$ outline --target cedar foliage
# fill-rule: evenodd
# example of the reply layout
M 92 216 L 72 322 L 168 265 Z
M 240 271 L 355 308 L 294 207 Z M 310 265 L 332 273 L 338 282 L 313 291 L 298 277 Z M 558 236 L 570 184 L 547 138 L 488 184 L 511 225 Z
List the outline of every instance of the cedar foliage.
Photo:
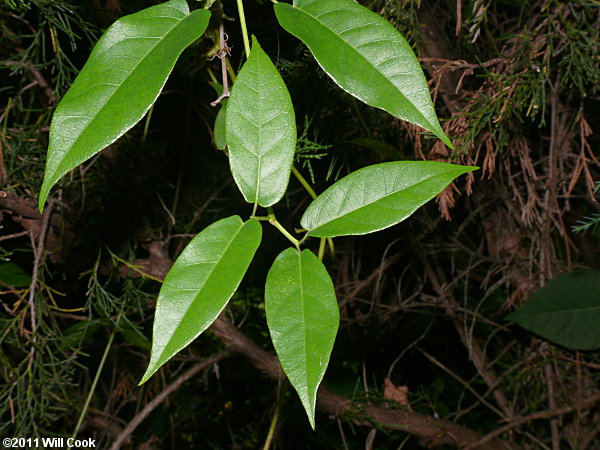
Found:
M 355 411 L 336 420 L 320 415 L 316 433 L 308 432 L 301 408 L 287 385 L 274 385 L 240 357 L 220 354 L 224 345 L 210 334 L 202 337 L 141 389 L 136 386 L 147 362 L 153 308 L 162 275 L 192 235 L 233 209 L 243 213 L 246 208 L 232 185 L 225 156 L 213 148 L 211 129 L 215 114 L 207 69 L 218 73 L 218 62 L 209 58 L 215 44 L 206 38 L 186 52 L 149 117 L 92 161 L 63 180 L 44 216 L 36 211 L 52 107 L 69 86 L 101 31 L 119 16 L 142 8 L 144 2 L 129 0 L 4 0 L 0 5 L 0 157 L 0 307 L 0 435 L 5 436 L 71 436 L 107 347 L 106 359 L 78 435 L 97 438 L 98 447 L 107 449 L 129 421 L 163 389 L 196 362 L 217 353 L 221 359 L 169 396 L 131 435 L 126 448 L 260 448 L 274 423 L 273 448 L 360 448 L 368 441 L 373 448 L 422 448 L 418 439 L 405 432 L 355 426 L 365 403 L 412 410 L 458 423 L 484 435 L 514 423 L 501 437 L 527 448 L 591 449 L 600 446 L 599 352 L 572 352 L 550 344 L 502 320 L 549 279 L 576 267 L 599 268 L 598 221 L 599 140 L 600 8 L 595 0 L 485 0 L 425 2 L 418 0 L 377 0 L 360 2 L 388 18 L 409 40 L 424 64 L 443 127 L 456 144 L 453 152 L 418 129 L 358 103 L 327 80 L 299 42 L 278 32 L 268 1 L 247 1 L 248 23 L 276 61 L 291 92 L 299 121 L 297 163 L 320 192 L 336 178 L 364 164 L 399 159 L 426 159 L 478 165 L 483 169 L 448 189 L 406 223 L 370 237 L 336 239 L 336 254 L 326 260 L 337 287 L 343 321 L 325 383 L 330 390 L 354 399 Z M 262 249 L 265 258 L 255 261 L 227 313 L 237 326 L 263 348 L 270 350 L 264 331 L 263 288 L 268 262 L 282 248 Z M 294 183 L 282 207 L 297 215 L 310 198 Z M 241 40 L 236 22 L 226 22 L 233 66 L 240 64 Z M 225 15 L 236 17 L 234 2 L 223 2 Z M 26 275 L 6 277 L 17 265 Z M 536 413 L 539 419 L 518 422 L 518 418 Z

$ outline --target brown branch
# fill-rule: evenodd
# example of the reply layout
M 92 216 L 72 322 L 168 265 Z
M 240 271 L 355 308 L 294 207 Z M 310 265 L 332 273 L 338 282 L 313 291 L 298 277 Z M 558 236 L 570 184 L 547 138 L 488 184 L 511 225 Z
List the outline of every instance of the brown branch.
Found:
M 32 273 L 32 280 L 29 289 L 29 303 L 31 323 L 32 345 L 30 350 L 28 367 L 31 368 L 35 352 L 35 348 L 37 325 L 37 321 L 35 305 L 35 296 L 38 280 L 39 271 L 45 250 L 46 233 L 48 229 L 49 222 L 53 207 L 53 203 L 51 201 L 42 217 L 42 221 L 41 230 L 38 237 L 38 242 L 36 246 L 35 242 L 33 230 L 30 233 L 32 245 L 34 253 L 34 263 Z
M 215 106 L 221 102 L 225 98 L 229 97 L 230 93 L 228 85 L 228 78 L 227 71 L 226 58 L 230 53 L 230 48 L 227 44 L 227 40 L 226 36 L 224 32 L 224 26 L 221 22 L 219 29 L 219 42 L 220 48 L 219 52 L 215 55 L 221 60 L 221 67 L 223 87 L 223 92 L 215 101 L 211 102 L 211 106 Z
M 423 444 L 432 445 L 454 444 L 460 447 L 471 445 L 485 438 L 481 434 L 452 422 L 413 412 L 396 410 L 353 401 L 345 397 L 332 393 L 321 385 L 317 397 L 317 406 L 320 410 L 328 413 L 337 418 L 345 416 L 355 424 L 371 427 L 402 431 L 415 436 L 421 440 Z M 253 365 L 267 376 L 280 383 L 286 379 L 277 358 L 258 346 L 240 331 L 222 315 L 210 326 L 210 331 L 216 336 L 221 339 L 230 350 L 243 356 Z M 495 450 L 510 449 L 517 450 L 521 448 L 514 443 L 491 439 L 482 444 L 472 448 L 479 450 Z M 160 274 L 163 278 L 166 273 Z M 166 254 L 164 247 L 162 251 Z
M 128 424 L 118 436 L 110 448 L 110 450 L 119 450 L 122 444 L 129 439 L 130 435 L 134 432 L 138 425 L 144 420 L 164 401 L 174 392 L 186 382 L 198 373 L 215 363 L 231 355 L 230 351 L 223 351 L 204 360 L 196 364 L 180 376 L 149 402 L 145 406 Z
M 469 337 L 459 322 L 456 310 L 459 305 L 455 298 L 444 287 L 438 275 L 427 261 L 423 257 L 423 263 L 428 277 L 436 293 L 442 301 L 447 315 L 452 319 L 456 330 L 463 344 L 466 348 L 478 372 L 493 393 L 495 399 L 506 418 L 511 419 L 515 415 L 509 402 L 503 391 L 499 389 L 499 382 L 496 376 L 490 367 L 484 352 L 479 343 Z
M 318 391 L 317 406 L 320 410 L 331 414 L 335 417 L 347 416 L 354 424 L 403 431 L 415 436 L 428 445 L 454 444 L 460 447 L 472 444 L 484 438 L 476 432 L 451 422 L 420 414 L 410 411 L 402 411 L 355 402 L 349 399 L 331 392 L 321 386 Z M 284 375 L 276 358 L 256 345 L 221 315 L 211 326 L 211 331 L 225 343 L 233 352 L 241 354 L 266 375 L 279 382 L 284 381 Z M 516 449 L 520 448 L 512 443 L 495 440 L 487 442 L 476 448 L 480 450 Z
M 23 231 L 14 233 L 7 235 L 2 236 L 0 237 L 0 241 L 8 240 L 20 237 L 25 235 L 30 234 L 30 231 L 26 230 Z
M 42 89 L 48 100 L 49 105 L 56 103 L 58 99 L 54 93 L 53 89 L 38 69 L 34 66 L 32 62 L 28 61 L 23 65 L 30 71 L 32 77 L 38 86 Z
M 22 64 L 30 73 L 33 80 L 42 90 L 47 98 L 49 106 L 57 102 L 57 98 L 52 87 L 51 86 L 39 70 L 31 61 L 27 60 Z M 20 39 L 11 29 L 5 29 L 8 37 L 16 46 L 16 50 L 19 55 L 22 55 L 26 53 L 24 49 L 20 46 Z M 9 61 L 4 63 L 4 65 L 11 66 L 21 64 L 16 61 Z M 18 20 L 19 18 L 11 14 L 9 14 Z M 31 32 L 34 32 L 33 28 Z
M 515 420 L 508 424 L 501 427 L 475 442 L 466 447 L 464 450 L 474 450 L 479 448 L 479 445 L 490 443 L 500 435 L 513 429 L 523 424 L 533 420 L 550 419 L 576 411 L 579 405 L 575 405 L 554 410 L 549 410 L 533 413 Z M 600 393 L 583 401 L 581 406 L 590 406 L 600 401 Z

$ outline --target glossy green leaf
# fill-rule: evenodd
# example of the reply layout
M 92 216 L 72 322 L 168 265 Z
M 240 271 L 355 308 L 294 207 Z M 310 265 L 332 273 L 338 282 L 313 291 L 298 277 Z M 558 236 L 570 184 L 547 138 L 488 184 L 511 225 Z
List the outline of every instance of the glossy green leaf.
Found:
M 156 370 L 187 345 L 211 325 L 221 312 L 239 285 L 260 243 L 262 234 L 260 223 L 253 218 L 243 224 L 239 216 L 233 216 L 213 223 L 192 239 L 175 262 L 165 279 L 158 297 L 153 330 L 152 349 L 149 366 L 140 383 L 144 383 Z
M 142 332 L 139 327 L 133 324 L 128 318 L 124 316 L 121 319 L 118 325 L 118 330 L 125 341 L 138 347 L 145 350 L 151 350 L 151 343 Z
M 401 161 L 378 164 L 366 167 L 352 173 L 334 184 L 315 199 L 309 206 L 301 219 L 301 223 L 311 236 L 322 237 L 329 237 L 366 234 L 392 226 L 407 218 L 421 206 L 438 194 L 458 176 L 478 168 L 438 162 L 424 161 Z
M 311 425 L 314 429 L 314 420 L 317 390 L 326 370 L 339 325 L 339 311 L 332 281 L 321 261 L 310 250 L 305 250 L 301 253 L 291 248 L 282 252 L 276 259 L 268 274 L 265 289 L 265 307 L 268 325 L 273 343 L 283 369 L 298 394 L 307 413 Z
M 280 75 L 268 56 L 253 37 L 250 55 L 235 81 L 227 107 L 226 122 L 226 138 L 231 169 L 235 180 L 246 201 L 266 207 L 272 205 L 281 199 L 287 189 L 296 145 L 296 131 L 294 111 L 288 91 Z
M 413 51 L 401 34 L 383 18 L 353 0 L 296 0 L 294 6 L 280 2 L 274 5 L 277 18 L 282 27 L 305 43 L 325 72 L 344 90 L 369 105 L 385 110 L 394 116 L 420 126 L 433 133 L 452 149 L 452 144 L 441 128 L 434 110 L 425 76 Z
M 17 265 L 11 262 L 0 262 L 0 285 L 2 284 L 17 288 L 23 287 L 27 287 L 31 284 L 32 278 L 30 274 L 26 272 Z
M 545 285 L 534 294 L 530 300 L 506 318 L 516 323 L 528 330 L 552 342 L 574 350 L 594 350 L 600 348 L 600 271 L 590 270 L 578 270 L 573 272 L 560 275 Z
M 44 179 L 40 194 L 39 204 L 41 210 L 52 186 L 64 175 L 119 138 L 142 118 L 157 98 L 182 51 L 202 35 L 208 24 L 211 13 L 203 8 L 190 13 L 186 0 L 172 0 L 124 17 L 115 22 L 99 40 L 82 70 L 57 107 L 51 123 L 49 146 Z

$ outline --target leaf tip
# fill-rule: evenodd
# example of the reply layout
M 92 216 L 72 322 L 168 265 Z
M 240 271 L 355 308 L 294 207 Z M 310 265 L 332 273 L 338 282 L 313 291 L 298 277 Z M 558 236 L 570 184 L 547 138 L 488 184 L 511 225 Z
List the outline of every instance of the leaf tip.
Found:
M 301 401 L 307 415 L 309 423 L 313 431 L 315 431 L 315 411 L 316 397 L 315 395 L 315 399 L 311 401 L 311 399 L 307 398 L 302 398 L 301 396 Z
M 138 384 L 138 386 L 140 386 L 147 382 L 150 377 L 158 370 L 158 367 L 151 365 L 147 368 L 147 369 L 143 376 Z
M 454 146 L 452 143 L 452 142 L 448 136 L 443 132 L 439 134 L 437 132 L 436 135 L 452 150 L 454 150 Z
M 38 202 L 38 206 L 40 213 L 43 213 L 44 206 L 47 199 L 49 193 L 50 187 L 47 186 L 47 182 L 45 177 L 44 180 L 40 189 L 40 192 Z

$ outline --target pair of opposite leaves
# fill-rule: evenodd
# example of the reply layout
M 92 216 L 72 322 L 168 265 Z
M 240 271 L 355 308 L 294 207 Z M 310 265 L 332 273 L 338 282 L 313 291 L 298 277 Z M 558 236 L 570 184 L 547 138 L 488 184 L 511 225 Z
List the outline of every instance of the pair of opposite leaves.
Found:
M 82 70 L 56 109 L 50 129 L 50 141 L 44 180 L 40 192 L 39 204 L 41 210 L 51 189 L 61 177 L 115 141 L 140 120 L 156 100 L 182 51 L 203 35 L 210 18 L 210 11 L 201 9 L 190 12 L 186 0 L 172 0 L 122 18 L 113 24 L 100 39 Z M 274 6 L 279 24 L 306 44 L 322 67 L 340 87 L 364 102 L 432 132 L 450 146 L 450 141 L 441 129 L 432 104 L 426 81 L 417 59 L 405 39 L 383 18 L 351 0 L 299 0 L 293 5 L 278 3 Z
M 204 32 L 211 14 L 203 9 L 190 13 L 185 0 L 172 0 L 118 20 L 98 42 L 87 63 L 55 111 L 51 127 L 48 159 L 40 199 L 41 208 L 50 190 L 60 177 L 117 139 L 142 118 L 160 92 L 180 53 Z M 304 41 L 327 73 L 346 91 L 371 105 L 430 130 L 450 145 L 435 116 L 424 76 L 410 47 L 398 32 L 382 18 L 351 0 L 299 0 L 293 5 L 275 4 L 276 15 L 284 28 Z M 211 324 L 234 294 L 261 240 L 260 224 L 254 218 L 244 223 L 236 215 L 213 224 L 198 235 L 180 255 L 165 280 L 157 305 L 151 362 L 142 382 Z M 232 174 L 247 201 L 268 207 L 280 200 L 286 190 L 294 154 L 296 135 L 294 114 L 288 91 L 272 62 L 253 38 L 253 49 L 233 88 L 226 115 L 226 140 L 229 148 Z M 322 263 L 310 252 L 287 249 L 276 259 L 267 279 L 265 296 L 268 322 L 273 342 L 287 376 L 298 392 L 313 426 L 317 389 L 327 366 L 340 319 L 333 286 Z M 396 224 L 438 193 L 457 176 L 473 168 L 430 162 L 397 162 L 363 168 L 335 184 L 312 203 L 300 221 L 310 235 L 322 237 L 368 233 Z

